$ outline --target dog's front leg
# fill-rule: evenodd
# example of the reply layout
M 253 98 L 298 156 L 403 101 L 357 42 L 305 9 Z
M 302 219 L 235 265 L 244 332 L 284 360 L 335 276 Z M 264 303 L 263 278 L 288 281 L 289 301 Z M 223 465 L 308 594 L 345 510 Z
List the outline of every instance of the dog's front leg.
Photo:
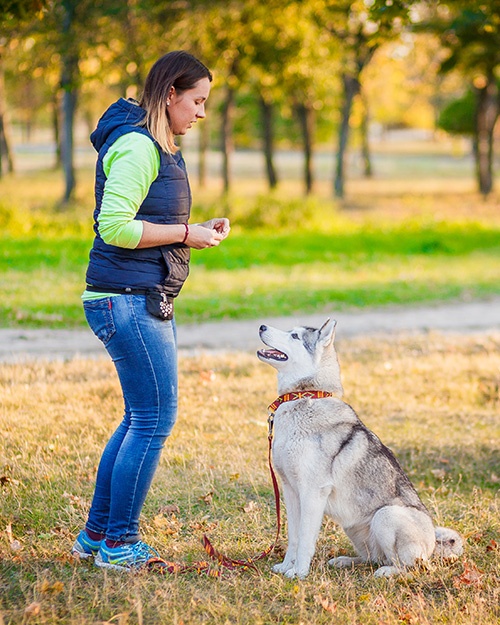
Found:
M 331 490 L 330 488 L 312 489 L 310 484 L 305 484 L 299 495 L 300 499 L 300 516 L 298 532 L 298 543 L 295 562 L 294 566 L 285 572 L 286 577 L 298 577 L 302 579 L 308 575 L 311 561 L 314 554 L 317 540 L 322 522 L 327 500 Z
M 273 566 L 273 571 L 279 573 L 287 573 L 288 570 L 293 569 L 295 562 L 298 543 L 298 534 L 300 514 L 300 504 L 298 492 L 295 492 L 286 479 L 282 479 L 283 494 L 287 515 L 288 537 L 288 544 L 286 554 L 284 560 L 280 563 Z

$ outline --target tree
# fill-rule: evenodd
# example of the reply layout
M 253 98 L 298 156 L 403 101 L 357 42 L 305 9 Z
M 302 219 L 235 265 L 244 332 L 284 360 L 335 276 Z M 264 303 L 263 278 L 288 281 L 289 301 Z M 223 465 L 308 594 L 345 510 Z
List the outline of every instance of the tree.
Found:
M 212 2 L 202 3 L 192 13 L 190 34 L 196 41 L 194 47 L 196 51 L 211 68 L 215 68 L 215 84 L 221 91 L 220 114 L 220 146 L 222 154 L 222 167 L 223 191 L 226 195 L 230 190 L 232 183 L 231 160 L 234 149 L 233 137 L 236 95 L 242 84 L 246 82 L 250 68 L 250 59 L 248 53 L 248 37 L 250 30 L 252 3 L 258 0 L 234 0 L 228 3 L 222 2 L 220 4 Z
M 476 175 L 480 192 L 485 196 L 492 191 L 493 183 L 494 129 L 500 112 L 498 83 L 496 76 L 500 66 L 500 15 L 494 2 L 470 3 L 451 19 L 444 22 L 441 37 L 442 44 L 448 52 L 448 56 L 442 64 L 441 72 L 459 71 L 471 81 L 473 93 L 475 97 L 474 133 L 474 151 L 476 166 Z
M 315 124 L 315 111 L 324 105 L 327 83 L 332 87 L 333 61 L 327 41 L 311 18 L 310 7 L 307 2 L 291 2 L 275 0 L 262 7 L 259 2 L 260 12 L 255 12 L 250 41 L 254 52 L 252 59 L 255 88 L 261 103 L 264 153 L 270 189 L 278 184 L 273 159 L 274 133 L 273 116 L 279 105 L 281 111 L 291 109 L 296 117 L 299 125 L 304 156 L 304 178 L 305 194 L 311 192 L 313 184 L 312 162 Z
M 497 76 L 500 66 L 500 16 L 497 0 L 466 1 L 462 0 L 440 2 L 409 0 L 374 0 L 373 10 L 381 20 L 401 20 L 412 25 L 414 30 L 430 32 L 437 36 L 447 56 L 441 64 L 441 73 L 446 74 L 456 72 L 466 79 L 475 97 L 474 130 L 474 151 L 476 167 L 476 174 L 479 190 L 483 195 L 487 195 L 493 188 L 492 164 L 493 160 L 493 133 L 499 114 L 499 95 Z
M 13 153 L 11 148 L 10 133 L 7 111 L 5 84 L 5 70 L 4 63 L 5 49 L 9 38 L 16 35 L 16 34 L 25 21 L 35 17 L 39 18 L 43 9 L 46 5 L 46 0 L 5 0 L 0 7 L 0 178 L 4 170 L 3 161 L 7 160 L 7 166 L 5 169 L 9 172 L 14 171 L 14 164 Z
M 386 41 L 396 35 L 397 30 L 392 23 L 389 28 L 387 22 L 375 19 L 374 14 L 370 14 L 370 8 L 373 2 L 366 0 L 358 0 L 354 2 L 347 0 L 317 0 L 315 11 L 316 20 L 338 43 L 341 51 L 342 61 L 341 79 L 342 83 L 343 99 L 341 106 L 340 121 L 337 143 L 337 156 L 334 183 L 334 195 L 340 198 L 344 197 L 345 175 L 345 159 L 349 136 L 351 115 L 355 98 L 361 94 L 362 88 L 362 74 L 371 61 L 378 48 Z

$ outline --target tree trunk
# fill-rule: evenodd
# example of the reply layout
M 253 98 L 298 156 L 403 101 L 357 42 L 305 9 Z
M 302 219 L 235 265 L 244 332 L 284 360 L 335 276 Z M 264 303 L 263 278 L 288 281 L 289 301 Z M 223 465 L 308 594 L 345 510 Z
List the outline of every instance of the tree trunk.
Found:
M 63 88 L 61 114 L 62 119 L 61 132 L 61 153 L 65 182 L 65 190 L 61 203 L 66 204 L 72 197 L 76 184 L 74 164 L 74 120 L 77 96 L 76 89 L 69 87 L 70 83 L 66 81 L 64 69 L 61 83 Z
M 51 102 L 52 114 L 52 125 L 54 137 L 55 151 L 55 156 L 54 169 L 57 169 L 62 166 L 61 146 L 60 127 L 60 116 L 59 111 L 60 107 L 57 93 L 55 93 L 53 98 Z
M 278 181 L 276 171 L 274 166 L 273 123 L 273 111 L 272 104 L 268 103 L 262 95 L 260 98 L 260 105 L 262 118 L 263 140 L 263 147 L 265 159 L 266 171 L 269 187 L 271 190 L 276 188 Z
M 494 77 L 491 77 L 486 86 L 475 90 L 476 98 L 475 137 L 474 147 L 476 166 L 476 173 L 480 194 L 487 195 L 493 190 L 493 173 L 494 129 L 499 113 L 498 88 Z
M 313 173 L 312 164 L 313 146 L 314 124 L 314 111 L 311 107 L 303 103 L 299 103 L 295 107 L 296 114 L 298 118 L 301 131 L 304 157 L 304 178 L 305 194 L 307 195 L 311 193 L 313 189 Z
M 338 138 L 337 160 L 334 184 L 334 195 L 339 198 L 344 198 L 345 166 L 345 155 L 348 142 L 350 125 L 350 119 L 354 97 L 360 92 L 360 83 L 357 77 L 347 75 L 343 75 L 343 79 L 344 97 L 341 114 L 341 120 Z
M 233 120 L 235 93 L 233 88 L 228 85 L 226 88 L 226 96 L 223 104 L 221 118 L 221 146 L 223 158 L 222 168 L 223 184 L 223 189 L 224 193 L 228 193 L 231 185 L 231 173 L 230 160 L 234 148 L 233 143 Z
M 203 188 L 206 187 L 207 177 L 206 156 L 209 142 L 209 127 L 206 118 L 200 125 L 198 149 L 199 154 L 198 177 L 199 188 Z
M 360 128 L 361 140 L 361 149 L 363 165 L 364 178 L 370 178 L 373 176 L 373 172 L 369 138 L 369 107 L 365 96 L 363 92 L 361 92 L 362 100 L 362 112 Z
M 2 55 L 0 49 L 0 178 L 4 171 L 11 173 L 14 171 L 14 159 L 11 145 L 10 130 L 8 121 L 5 91 L 4 71 Z M 4 165 L 4 158 L 6 162 Z
M 62 91 L 61 108 L 61 153 L 65 182 L 65 189 L 61 204 L 65 206 L 71 198 L 76 185 L 74 165 L 74 142 L 73 132 L 77 99 L 78 69 L 79 58 L 73 31 L 76 4 L 75 0 L 63 0 L 62 4 L 64 12 L 62 27 L 63 44 L 61 54 L 61 62 L 62 66 L 60 87 Z

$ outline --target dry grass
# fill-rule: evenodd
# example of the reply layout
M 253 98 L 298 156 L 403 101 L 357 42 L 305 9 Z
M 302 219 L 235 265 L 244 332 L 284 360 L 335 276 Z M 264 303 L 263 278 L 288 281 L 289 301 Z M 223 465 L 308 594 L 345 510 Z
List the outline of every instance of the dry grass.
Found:
M 88 564 L 74 562 L 67 553 L 88 509 L 98 457 L 121 411 L 120 392 L 112 365 L 107 360 L 17 364 L 0 366 L 0 624 L 21 623 L 139 623 L 205 624 L 324 623 L 391 625 L 406 623 L 494 624 L 500 617 L 499 425 L 500 389 L 500 335 L 495 335 L 462 337 L 440 335 L 416 336 L 387 340 L 348 340 L 338 343 L 347 401 L 398 455 L 437 522 L 457 528 L 466 538 L 466 555 L 451 566 L 435 562 L 429 570 L 415 571 L 409 579 L 375 580 L 368 566 L 353 571 L 331 570 L 324 565 L 329 555 L 351 551 L 347 538 L 329 521 L 324 523 L 310 577 L 304 582 L 283 579 L 269 570 L 277 555 L 259 564 L 260 574 L 248 572 L 227 573 L 220 580 L 194 574 L 161 578 L 151 574 L 126 575 L 99 570 Z M 259 552 L 271 542 L 275 527 L 273 497 L 266 460 L 266 407 L 275 397 L 275 372 L 247 353 L 181 358 L 181 397 L 179 422 L 166 448 L 144 511 L 142 524 L 145 537 L 169 559 L 188 562 L 203 557 L 199 539 L 206 530 L 219 548 L 237 558 Z

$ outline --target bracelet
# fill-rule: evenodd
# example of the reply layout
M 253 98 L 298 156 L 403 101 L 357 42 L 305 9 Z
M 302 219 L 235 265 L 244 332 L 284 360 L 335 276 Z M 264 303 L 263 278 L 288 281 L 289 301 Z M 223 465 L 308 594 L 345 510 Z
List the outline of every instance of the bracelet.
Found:
M 189 235 L 189 226 L 186 222 L 185 224 L 183 224 L 185 228 L 185 233 L 184 237 L 182 241 L 182 244 L 185 244 Z

